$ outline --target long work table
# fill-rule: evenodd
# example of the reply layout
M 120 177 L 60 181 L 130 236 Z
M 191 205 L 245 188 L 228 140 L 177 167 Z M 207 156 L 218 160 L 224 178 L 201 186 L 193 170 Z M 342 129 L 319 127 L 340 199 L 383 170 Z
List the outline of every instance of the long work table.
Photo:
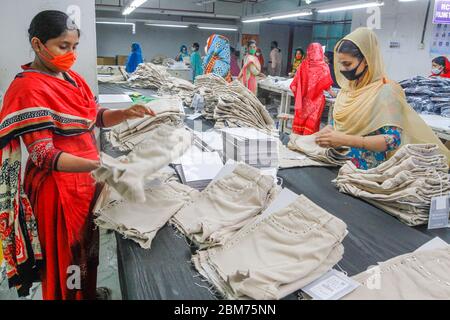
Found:
M 337 269 L 341 268 L 351 276 L 364 271 L 369 267 L 393 257 L 411 252 L 437 236 L 450 243 L 450 229 L 430 231 L 426 227 L 411 228 L 381 210 L 360 199 L 340 193 L 331 181 L 337 176 L 338 169 L 322 168 L 297 168 L 295 169 L 280 170 L 278 175 L 283 181 L 283 186 L 299 194 L 303 194 L 330 213 L 341 219 L 347 224 L 349 233 L 344 241 L 345 253 Z M 210 300 L 219 298 L 207 289 L 209 284 L 202 279 L 190 263 L 190 258 L 195 249 L 188 241 L 167 224 L 157 235 L 152 243 L 152 248 L 147 251 L 134 242 L 123 238 L 120 234 L 116 234 L 119 275 L 123 299 L 136 299 L 157 300 L 161 299 L 182 300 Z M 102 94 L 122 93 L 131 90 L 111 85 L 99 86 Z M 194 121 L 201 121 L 203 131 L 213 128 L 213 122 L 202 120 L 185 120 L 189 127 L 194 128 Z M 106 141 L 101 141 L 103 151 L 115 157 Z M 297 299 L 297 294 L 292 294 L 285 299 Z M 141 90 L 130 89 L 146 93 Z

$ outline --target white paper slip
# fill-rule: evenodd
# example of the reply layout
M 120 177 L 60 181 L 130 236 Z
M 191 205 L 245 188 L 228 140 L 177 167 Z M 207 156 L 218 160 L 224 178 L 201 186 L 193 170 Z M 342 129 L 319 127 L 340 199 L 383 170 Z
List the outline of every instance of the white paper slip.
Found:
M 219 133 L 215 131 L 201 132 L 194 131 L 194 134 L 198 137 L 209 146 L 213 149 L 217 151 L 222 151 L 223 149 L 223 142 L 222 135 Z
M 220 156 L 217 152 L 204 152 L 200 153 L 196 153 L 188 154 L 184 155 L 181 159 L 181 163 L 183 170 L 184 175 L 187 182 L 206 180 L 212 180 L 220 171 L 224 167 L 222 160 Z
M 321 277 L 305 287 L 301 289 L 315 300 L 338 300 L 350 293 L 360 286 L 361 284 L 350 278 L 343 273 L 333 269 Z
M 127 95 L 121 94 L 117 94 L 113 95 L 99 95 L 99 104 L 103 107 L 109 108 L 112 109 L 122 109 L 130 107 L 133 103 L 132 99 Z
M 416 250 L 414 251 L 417 252 L 426 251 L 430 250 L 443 249 L 449 246 L 449 244 L 440 238 L 438 237 L 435 238 L 428 242 L 423 245 Z
M 265 211 L 262 212 L 260 216 L 263 220 L 266 217 L 287 207 L 296 201 L 299 197 L 299 195 L 290 190 L 286 188 L 285 187 L 278 195 Z
M 220 130 L 224 132 L 231 135 L 236 136 L 247 139 L 268 140 L 276 140 L 276 138 L 272 136 L 266 134 L 253 128 L 225 128 L 227 129 L 222 129 Z
M 192 114 L 188 116 L 187 115 L 187 119 L 192 120 L 194 120 L 199 118 L 203 115 L 200 113 L 196 113 Z
M 448 228 L 449 224 L 449 218 L 450 206 L 449 197 L 447 196 L 433 197 L 431 202 L 429 218 L 428 225 L 428 229 L 433 229 Z
M 229 159 L 220 171 L 213 180 L 214 181 L 220 180 L 221 179 L 226 176 L 231 174 L 234 171 L 238 165 L 238 163 L 233 160 Z

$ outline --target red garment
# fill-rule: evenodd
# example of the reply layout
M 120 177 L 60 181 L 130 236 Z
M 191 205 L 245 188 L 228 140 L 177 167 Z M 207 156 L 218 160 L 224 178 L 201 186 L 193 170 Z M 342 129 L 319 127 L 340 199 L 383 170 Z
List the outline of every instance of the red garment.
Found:
M 431 75 L 431 77 L 435 77 L 450 78 L 450 62 L 448 58 L 444 57 L 445 59 L 445 67 L 443 72 L 439 75 Z
M 89 173 L 65 173 L 55 171 L 56 162 L 61 152 L 97 161 L 99 156 L 92 130 L 94 124 L 103 122 L 97 117 L 98 111 L 94 96 L 83 78 L 73 71 L 69 71 L 68 75 L 74 80 L 76 87 L 69 82 L 38 71 L 30 70 L 28 66 L 23 66 L 25 71 L 17 76 L 6 93 L 1 113 L 2 125 L 0 132 L 0 141 L 6 145 L 8 140 L 21 136 L 30 154 L 27 164 L 23 186 L 32 208 L 37 222 L 39 240 L 44 262 L 41 272 L 44 299 L 95 299 L 96 289 L 96 270 L 98 263 L 98 231 L 94 230 L 92 207 L 96 194 L 95 182 Z M 3 125 L 13 112 L 19 113 L 15 123 L 7 128 Z M 81 281 L 72 281 L 73 287 L 69 288 L 67 284 L 68 277 L 75 280 L 78 273 Z M 70 265 L 79 269 L 70 269 Z
M 320 127 L 320 121 L 325 105 L 325 99 L 323 91 L 329 89 L 333 83 L 328 65 L 324 61 L 324 55 L 322 47 L 319 43 L 313 43 L 308 48 L 307 53 L 307 57 L 302 63 L 295 76 L 291 85 L 291 89 L 294 94 L 295 100 L 295 113 L 293 127 L 293 133 L 300 135 L 310 135 L 319 131 Z

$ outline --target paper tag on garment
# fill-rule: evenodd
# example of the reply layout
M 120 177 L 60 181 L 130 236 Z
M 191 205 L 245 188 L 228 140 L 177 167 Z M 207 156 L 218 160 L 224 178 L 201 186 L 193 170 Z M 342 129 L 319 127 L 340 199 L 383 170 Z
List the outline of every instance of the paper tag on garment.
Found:
M 190 120 L 195 120 L 201 117 L 203 115 L 200 113 L 195 113 L 193 114 L 188 116 L 187 118 Z
M 445 195 L 447 196 L 434 197 L 431 201 L 430 213 L 429 216 L 428 229 L 435 229 L 446 228 L 449 226 L 449 222 L 450 202 L 449 196 Z
M 302 291 L 306 293 L 310 296 L 315 300 L 338 300 L 350 293 L 360 286 L 361 284 L 350 278 L 343 273 L 333 269 L 320 278 L 303 288 Z

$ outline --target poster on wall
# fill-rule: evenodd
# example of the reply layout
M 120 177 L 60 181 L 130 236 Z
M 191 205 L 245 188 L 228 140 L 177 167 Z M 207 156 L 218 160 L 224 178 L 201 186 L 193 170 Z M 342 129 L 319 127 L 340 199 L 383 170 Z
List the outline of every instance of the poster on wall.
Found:
M 435 3 L 433 22 L 435 24 L 450 24 L 450 0 L 436 0 Z
M 431 44 L 430 48 L 431 54 L 446 55 L 450 54 L 450 24 L 434 24 L 432 34 Z

